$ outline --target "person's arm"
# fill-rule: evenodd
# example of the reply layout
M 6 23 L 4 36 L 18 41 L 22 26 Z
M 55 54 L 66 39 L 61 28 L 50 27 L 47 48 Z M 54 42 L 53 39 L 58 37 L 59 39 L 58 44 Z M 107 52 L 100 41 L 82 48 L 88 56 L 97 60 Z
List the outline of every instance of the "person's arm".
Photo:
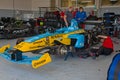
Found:
M 86 12 L 85 11 L 84 20 L 86 20 L 87 16 Z
M 109 36 L 102 35 L 98 35 L 97 38 L 101 38 L 105 39 Z
M 67 27 L 68 27 L 67 17 L 68 16 L 64 15 L 64 21 Z

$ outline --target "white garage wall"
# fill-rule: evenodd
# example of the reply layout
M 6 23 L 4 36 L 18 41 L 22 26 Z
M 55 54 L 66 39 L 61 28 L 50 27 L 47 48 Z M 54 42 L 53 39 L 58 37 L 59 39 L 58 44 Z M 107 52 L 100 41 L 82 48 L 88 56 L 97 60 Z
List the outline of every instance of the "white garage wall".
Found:
M 13 17 L 15 15 L 15 11 L 12 10 L 19 10 L 21 14 L 21 15 L 25 13 L 30 13 L 31 12 L 32 4 L 32 0 L 0 0 L 0 17 Z
M 9 17 L 14 16 L 14 11 L 12 10 L 16 9 L 14 10 L 20 10 L 20 13 L 22 14 L 26 14 L 29 13 L 27 14 L 31 13 L 35 15 L 35 17 L 39 17 L 38 7 L 50 7 L 50 1 L 52 0 L 4 0 L 0 0 L 0 17 L 7 17 L 8 16 Z M 117 7 L 102 7 L 102 9 L 100 9 L 99 13 L 98 11 L 98 16 L 101 16 L 99 17 L 103 16 L 103 13 L 106 12 L 115 12 L 116 14 L 120 14 L 120 10 L 119 12 L 120 6 Z M 85 11 L 88 13 L 93 9 L 95 9 L 91 7 L 87 7 L 86 9 L 85 7 Z M 56 0 L 56 6 L 59 7 L 60 7 L 60 0 Z M 13 7 L 13 1 L 14 1 L 14 9 Z
M 12 9 L 13 11 L 13 9 L 26 10 L 31 10 L 32 3 L 31 2 L 33 1 L 29 0 L 0 0 L 0 9 Z
M 0 0 L 0 9 L 13 9 L 13 4 L 12 0 Z
M 15 9 L 24 10 L 31 10 L 32 5 L 32 1 L 30 0 L 13 0 L 15 1 L 14 5 L 15 3 Z
M 52 0 L 32 0 L 32 10 L 37 10 L 38 12 L 38 7 L 50 7 L 50 1 Z

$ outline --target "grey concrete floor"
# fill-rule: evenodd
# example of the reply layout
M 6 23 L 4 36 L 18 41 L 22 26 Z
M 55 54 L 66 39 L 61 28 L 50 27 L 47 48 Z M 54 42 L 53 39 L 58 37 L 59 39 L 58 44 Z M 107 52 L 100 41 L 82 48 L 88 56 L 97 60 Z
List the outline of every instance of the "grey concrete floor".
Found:
M 115 51 L 112 55 L 108 56 L 100 56 L 98 59 L 94 60 L 92 58 L 82 59 L 78 57 L 75 56 L 74 58 L 69 57 L 67 61 L 64 61 L 63 58 L 64 57 L 52 56 L 52 62 L 48 64 L 37 69 L 33 69 L 30 65 L 21 65 L 13 63 L 7 61 L 1 57 L 0 58 L 0 80 L 106 80 L 107 76 L 107 71 L 112 60 L 112 59 L 116 53 Z M 2 46 L 9 43 L 13 46 L 14 44 L 15 46 L 16 39 L 11 39 L 13 40 L 0 40 L 0 46 Z M 120 45 L 120 40 L 115 38 L 113 38 L 113 40 L 119 42 L 119 44 L 114 43 L 115 49 L 116 50 L 120 49 L 119 47 Z

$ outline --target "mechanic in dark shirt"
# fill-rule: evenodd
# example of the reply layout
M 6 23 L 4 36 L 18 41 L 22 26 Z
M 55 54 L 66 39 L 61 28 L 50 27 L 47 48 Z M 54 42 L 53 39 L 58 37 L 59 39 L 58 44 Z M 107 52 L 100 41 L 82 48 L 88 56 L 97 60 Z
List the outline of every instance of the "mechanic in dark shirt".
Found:
M 71 7 L 70 6 L 67 12 L 66 10 L 64 17 L 65 25 L 68 27 L 70 25 L 71 21 L 73 18 L 73 13 L 72 15 L 73 8 Z

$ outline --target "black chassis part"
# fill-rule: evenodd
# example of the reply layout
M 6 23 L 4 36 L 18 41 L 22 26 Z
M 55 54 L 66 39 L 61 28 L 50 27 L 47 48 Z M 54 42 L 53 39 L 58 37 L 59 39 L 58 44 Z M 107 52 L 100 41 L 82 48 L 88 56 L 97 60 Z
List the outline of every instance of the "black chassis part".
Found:
M 32 29 L 30 28 L 21 28 L 23 29 L 19 28 L 13 28 L 15 29 L 10 29 L 4 30 L 6 29 L 0 30 L 0 34 L 3 36 L 5 36 L 3 37 L 8 39 L 11 38 L 15 38 L 22 37 L 29 36 L 33 35 Z

